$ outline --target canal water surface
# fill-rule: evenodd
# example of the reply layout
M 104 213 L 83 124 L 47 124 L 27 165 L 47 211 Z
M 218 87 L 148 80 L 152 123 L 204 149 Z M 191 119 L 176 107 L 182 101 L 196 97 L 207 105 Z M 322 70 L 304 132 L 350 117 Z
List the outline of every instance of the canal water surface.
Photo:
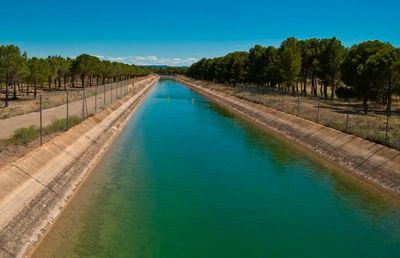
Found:
M 398 205 L 374 191 L 314 160 L 283 142 L 245 122 L 174 81 L 162 80 L 145 99 L 124 131 L 36 250 L 33 257 L 169 257 L 173 258 L 204 257 L 400 257 L 400 210 Z

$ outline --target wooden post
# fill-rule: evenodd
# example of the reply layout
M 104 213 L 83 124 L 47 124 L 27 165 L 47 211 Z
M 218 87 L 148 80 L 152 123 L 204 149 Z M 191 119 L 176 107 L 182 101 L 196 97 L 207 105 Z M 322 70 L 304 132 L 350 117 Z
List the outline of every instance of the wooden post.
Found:
M 345 127 L 345 131 L 347 134 L 348 130 L 348 126 L 349 116 L 349 111 L 350 107 L 349 98 L 347 101 L 347 110 L 346 114 Z
M 319 117 L 320 103 L 319 97 L 317 95 L 317 116 L 316 120 L 317 124 L 319 121 Z
M 42 118 L 42 95 L 39 96 L 40 113 L 40 146 L 42 146 L 42 135 L 43 131 Z
M 69 128 L 69 92 L 67 89 L 66 94 L 66 129 L 68 132 Z
M 95 85 L 95 96 L 94 111 L 94 115 L 96 113 L 97 109 L 97 85 Z

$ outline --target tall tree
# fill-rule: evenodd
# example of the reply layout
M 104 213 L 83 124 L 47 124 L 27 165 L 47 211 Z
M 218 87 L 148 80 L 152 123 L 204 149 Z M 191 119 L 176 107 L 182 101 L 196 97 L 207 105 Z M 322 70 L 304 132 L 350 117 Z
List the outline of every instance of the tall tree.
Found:
M 97 68 L 96 67 L 100 60 L 96 57 L 85 54 L 81 54 L 74 60 L 71 66 L 71 68 L 73 71 L 73 73 L 79 75 L 81 80 L 82 86 L 82 88 L 85 88 L 85 79 L 89 78 L 90 84 L 91 82 L 91 78 L 95 72 Z
M 32 57 L 32 58 L 28 60 L 27 64 L 30 72 L 30 74 L 27 80 L 29 84 L 30 82 L 34 87 L 34 97 L 36 100 L 37 94 L 37 87 L 39 84 L 42 85 L 48 81 L 48 74 L 50 70 L 49 64 L 47 60 L 42 58 Z
M 323 81 L 324 87 L 324 97 L 328 98 L 327 88 L 329 83 L 331 87 L 331 98 L 333 99 L 334 95 L 336 82 L 340 79 L 340 69 L 345 53 L 345 49 L 340 40 L 339 40 L 334 37 L 329 39 L 322 39 L 320 42 L 320 49 L 319 53 L 317 57 L 319 78 Z
M 387 105 L 387 112 L 390 113 L 392 105 L 392 95 L 400 93 L 400 49 L 397 49 L 391 45 L 387 44 L 376 53 L 368 58 L 365 65 L 365 72 L 369 74 L 371 78 L 371 82 L 385 101 Z
M 301 74 L 303 81 L 303 89 L 302 91 L 305 96 L 307 93 L 307 88 L 308 80 L 311 79 L 311 91 L 312 95 L 317 96 L 317 87 L 316 78 L 318 70 L 317 59 L 319 55 L 320 49 L 320 40 L 315 38 L 304 40 L 299 41 L 299 43 L 301 50 L 302 61 L 301 68 Z
M 248 63 L 248 81 L 253 82 L 257 84 L 260 84 L 265 83 L 266 79 L 266 74 L 268 63 L 267 65 L 268 60 L 266 54 L 266 48 L 263 48 L 265 47 L 259 45 L 255 45 L 254 47 L 249 50 Z
M 368 112 L 368 101 L 371 99 L 376 99 L 378 94 L 378 90 L 372 81 L 374 76 L 366 68 L 366 64 L 369 58 L 385 48 L 388 44 L 376 40 L 374 41 L 368 41 L 352 46 L 349 50 L 342 64 L 341 69 L 341 80 L 349 86 L 353 87 L 355 91 L 357 96 L 362 99 L 363 103 L 364 113 L 367 114 Z
M 300 47 L 296 38 L 291 37 L 283 42 L 278 50 L 278 59 L 277 59 L 279 67 L 280 67 L 284 82 L 286 82 L 286 87 L 290 89 L 291 87 L 293 94 L 295 91 L 295 83 L 300 72 L 301 68 L 301 54 Z
M 16 97 L 16 93 L 15 84 L 19 81 L 24 77 L 27 77 L 28 73 L 28 69 L 26 64 L 27 58 L 26 53 L 21 53 L 20 49 L 13 45 L 6 45 L 4 46 L 0 45 L 0 80 L 6 83 L 6 88 L 5 105 L 8 106 L 9 98 L 9 89 L 10 85 L 14 84 L 14 98 Z

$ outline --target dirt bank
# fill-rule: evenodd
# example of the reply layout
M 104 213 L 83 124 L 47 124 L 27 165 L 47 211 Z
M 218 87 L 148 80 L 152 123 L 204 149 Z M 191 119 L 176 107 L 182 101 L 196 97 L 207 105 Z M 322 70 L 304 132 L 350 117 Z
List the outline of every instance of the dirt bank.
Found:
M 323 126 L 323 125 L 258 104 L 242 99 L 214 90 L 203 87 L 188 80 L 182 77 L 176 79 L 181 82 L 224 107 L 241 115 L 255 122 L 263 127 L 296 143 L 308 149 L 335 164 L 345 169 L 348 173 L 365 179 L 400 196 L 400 152 L 395 150 L 331 128 Z
M 158 77 L 154 77 L 144 88 L 133 96 L 127 96 L 121 99 L 106 109 L 89 118 L 80 124 L 72 128 L 67 132 L 57 137 L 18 160 L 0 169 L 0 257 L 21 257 L 41 236 L 73 195 L 77 188 L 81 184 L 121 131 L 132 114 L 136 106 L 152 86 L 158 81 Z

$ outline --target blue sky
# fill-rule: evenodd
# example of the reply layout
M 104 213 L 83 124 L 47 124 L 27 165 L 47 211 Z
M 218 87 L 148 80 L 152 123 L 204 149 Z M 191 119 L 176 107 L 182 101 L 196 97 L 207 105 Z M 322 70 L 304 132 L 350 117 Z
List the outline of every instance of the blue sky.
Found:
M 390 0 L 373 1 L 367 0 L 332 0 L 328 1 L 306 0 L 299 1 L 241 0 L 222 1 L 214 0 L 189 1 L 173 0 L 165 1 L 155 0 L 139 1 L 117 0 L 110 1 L 98 0 L 71 0 L 67 1 L 43 0 L 0 0 L 0 44 L 11 43 L 18 45 L 31 56 L 46 56 L 52 54 L 59 54 L 73 57 L 83 52 L 109 59 L 138 64 L 154 64 L 187 65 L 203 57 L 220 56 L 234 50 L 246 50 L 256 43 L 278 46 L 281 41 L 290 36 L 301 38 L 337 36 L 347 45 L 370 39 L 379 39 L 400 46 L 400 1 Z

